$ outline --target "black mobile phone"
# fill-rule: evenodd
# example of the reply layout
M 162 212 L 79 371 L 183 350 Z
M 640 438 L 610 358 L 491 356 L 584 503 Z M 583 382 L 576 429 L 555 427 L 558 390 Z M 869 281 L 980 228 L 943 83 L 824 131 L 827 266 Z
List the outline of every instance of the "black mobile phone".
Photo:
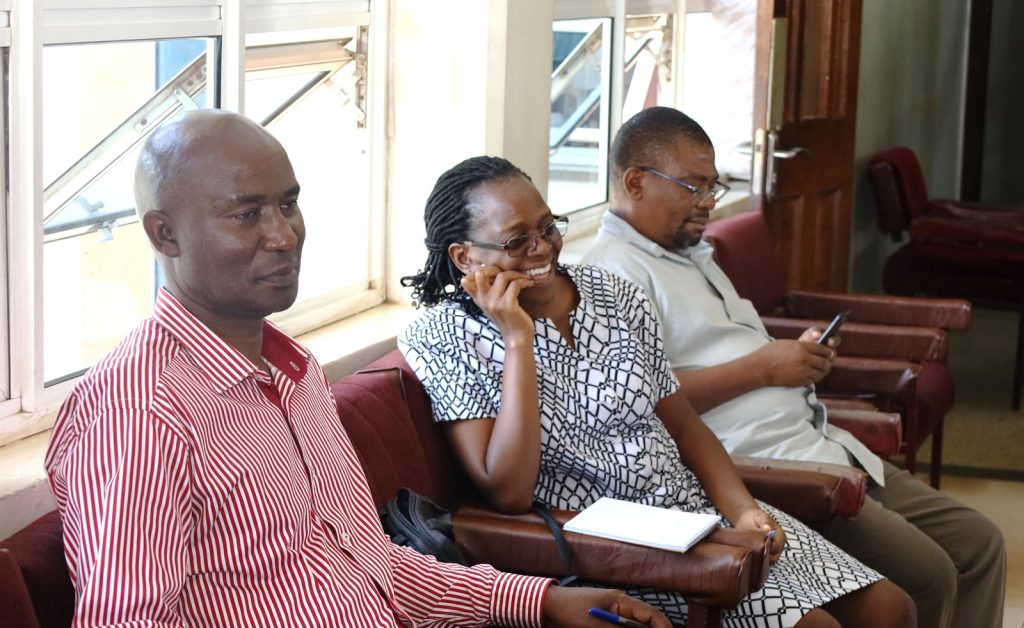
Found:
M 848 315 L 850 314 L 850 310 L 843 310 L 836 315 L 816 342 L 819 344 L 825 344 L 839 329 Z

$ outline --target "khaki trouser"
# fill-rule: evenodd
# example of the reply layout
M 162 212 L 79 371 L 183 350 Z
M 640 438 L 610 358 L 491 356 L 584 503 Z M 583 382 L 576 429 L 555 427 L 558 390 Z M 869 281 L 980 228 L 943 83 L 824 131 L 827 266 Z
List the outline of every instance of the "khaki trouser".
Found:
M 1006 552 L 1002 535 L 996 526 L 984 516 L 930 487 L 913 476 L 889 463 L 885 463 L 886 487 L 871 487 L 863 508 L 854 519 L 836 517 L 816 528 L 828 539 L 869 566 L 877 570 L 909 593 L 917 605 L 920 627 L 1001 628 L 1006 583 Z

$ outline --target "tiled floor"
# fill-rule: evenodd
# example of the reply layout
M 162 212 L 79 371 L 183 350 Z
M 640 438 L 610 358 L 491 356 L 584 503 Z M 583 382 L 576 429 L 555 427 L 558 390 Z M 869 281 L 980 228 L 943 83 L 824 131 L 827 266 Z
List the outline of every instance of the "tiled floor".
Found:
M 1008 555 L 1008 577 L 1003 627 L 1008 628 L 1024 628 L 1024 527 L 1020 524 L 1024 515 L 1024 482 L 961 477 L 944 475 L 942 479 L 942 490 L 988 516 L 1002 531 L 1006 542 Z

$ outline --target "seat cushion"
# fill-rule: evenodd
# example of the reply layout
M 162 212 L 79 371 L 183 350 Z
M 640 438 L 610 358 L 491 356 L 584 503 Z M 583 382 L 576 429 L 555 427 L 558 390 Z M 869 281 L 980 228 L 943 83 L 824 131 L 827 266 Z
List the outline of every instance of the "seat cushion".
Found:
M 39 625 L 43 628 L 63 628 L 70 625 L 74 610 L 74 592 L 64 557 L 61 520 L 56 510 L 42 517 L 7 539 L 0 541 L 0 550 L 7 550 L 8 555 L 19 568 Z M 10 575 L 10 560 L 6 570 L 0 565 L 0 578 L 7 580 Z M 20 623 L 0 622 L 5 626 L 20 626 Z M 8 582 L 2 587 L 8 589 Z M 4 609 L 4 613 L 13 609 Z
M 1024 304 L 1024 277 L 1019 270 L 1024 264 L 1024 252 L 1012 252 L 995 249 L 980 249 L 933 243 L 911 243 L 900 248 L 887 258 L 883 272 L 884 289 L 890 293 L 967 299 L 976 304 L 1018 309 Z
M 430 399 L 396 349 L 357 373 L 342 378 L 332 385 L 340 419 L 359 457 L 367 477 L 375 503 L 379 509 L 395 496 L 401 487 L 408 487 L 442 506 L 449 506 L 465 485 L 465 480 L 453 461 L 445 439 L 433 422 Z

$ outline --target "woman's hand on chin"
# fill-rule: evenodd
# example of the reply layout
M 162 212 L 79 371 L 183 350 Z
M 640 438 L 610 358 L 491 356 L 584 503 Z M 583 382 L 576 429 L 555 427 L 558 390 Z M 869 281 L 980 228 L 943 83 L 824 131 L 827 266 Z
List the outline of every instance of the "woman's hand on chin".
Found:
M 495 266 L 483 266 L 465 275 L 461 281 L 463 287 L 481 309 L 499 328 L 506 343 L 517 338 L 529 339 L 531 346 L 534 333 L 534 323 L 532 318 L 519 303 L 519 295 L 520 291 L 533 285 L 533 281 L 528 275 L 515 271 L 503 271 Z

